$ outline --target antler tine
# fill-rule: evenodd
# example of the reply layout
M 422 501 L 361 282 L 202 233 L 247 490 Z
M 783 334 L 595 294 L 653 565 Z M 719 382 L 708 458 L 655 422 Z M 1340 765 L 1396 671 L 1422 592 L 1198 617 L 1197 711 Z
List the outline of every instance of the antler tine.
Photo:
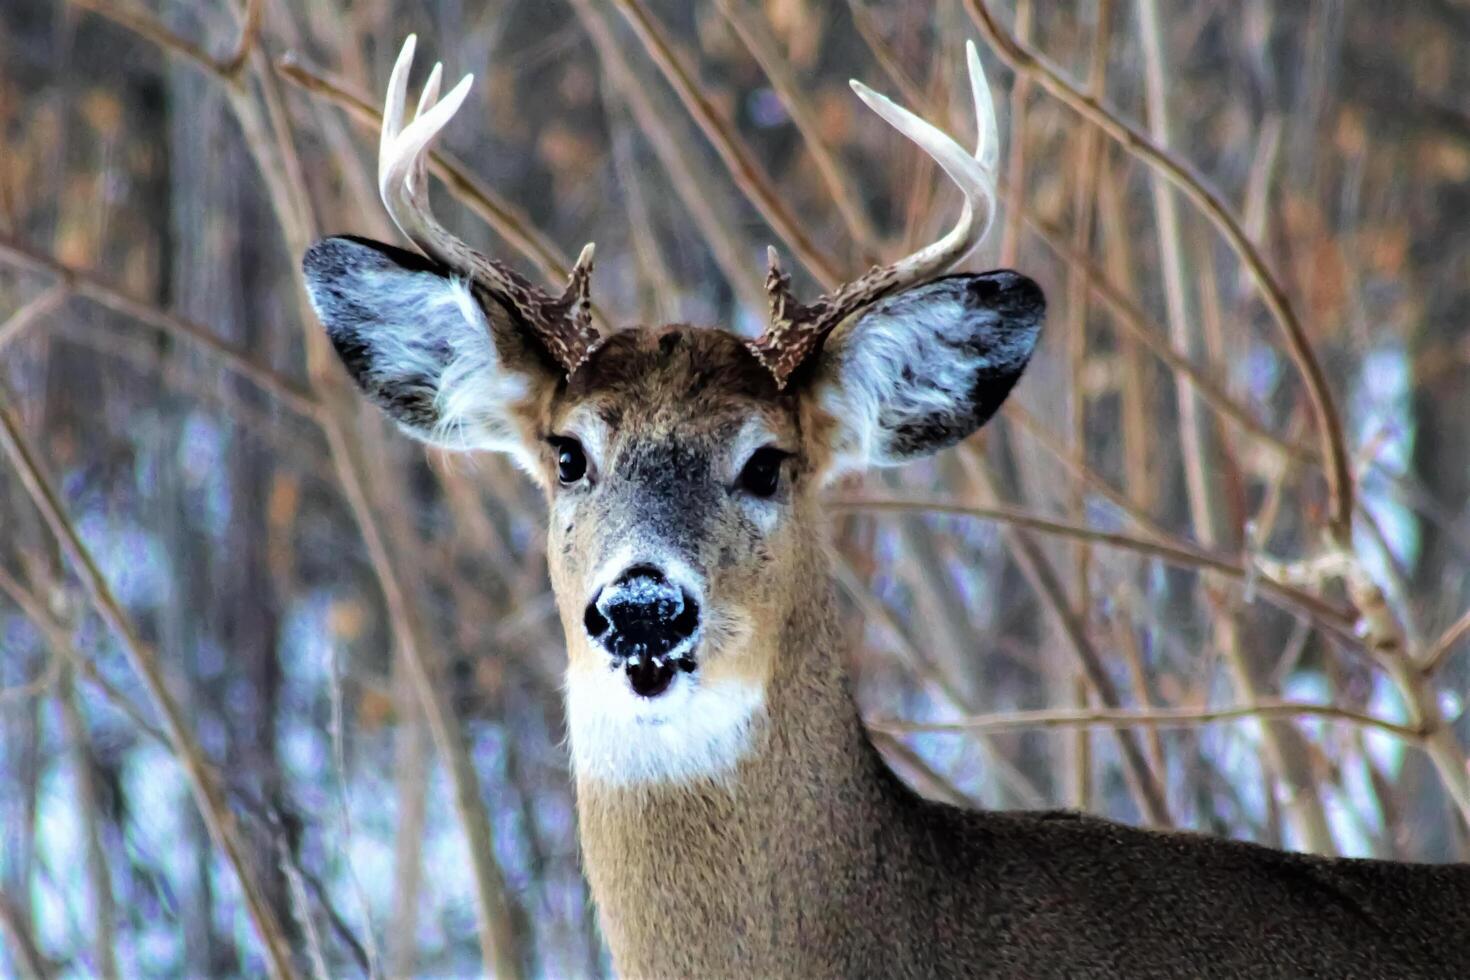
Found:
M 488 291 L 513 309 L 546 350 L 570 374 L 585 360 L 599 339 L 590 317 L 590 282 L 593 249 L 587 245 L 571 273 L 566 290 L 557 298 L 552 297 L 509 268 L 477 252 L 437 223 L 430 208 L 427 178 L 428 147 L 464 103 L 474 78 L 468 74 L 439 100 L 442 66 L 436 63 L 424 87 L 413 120 L 404 126 L 408 79 L 416 45 L 416 36 L 408 35 L 393 69 L 386 93 L 379 153 L 379 191 L 386 210 L 404 235 L 430 257 Z
M 977 124 L 977 144 L 972 155 L 941 130 L 856 80 L 849 84 L 866 105 L 938 163 L 966 197 L 961 213 L 954 227 L 938 240 L 891 264 L 872 268 L 866 274 L 805 305 L 790 295 L 790 276 L 782 272 L 774 247 L 768 250 L 769 268 L 765 285 L 770 299 L 771 324 L 763 335 L 749 345 L 754 354 L 771 371 L 782 388 L 791 375 L 844 319 L 887 294 L 938 275 L 968 255 L 986 236 L 994 217 L 999 143 L 993 100 L 973 41 L 966 44 L 966 57 Z

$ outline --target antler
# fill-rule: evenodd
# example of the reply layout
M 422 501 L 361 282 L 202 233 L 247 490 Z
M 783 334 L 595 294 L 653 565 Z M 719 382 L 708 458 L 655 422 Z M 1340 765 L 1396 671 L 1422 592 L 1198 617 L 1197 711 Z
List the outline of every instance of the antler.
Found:
M 426 170 L 429 145 L 462 105 L 474 78 L 467 74 L 442 100 L 438 100 L 442 66 L 436 63 L 424 87 L 413 120 L 404 126 L 408 78 L 416 45 L 416 35 L 408 35 L 391 74 L 385 100 L 379 154 L 379 192 L 386 209 L 401 232 L 425 254 L 489 292 L 513 309 L 540 344 L 570 375 L 584 361 L 601 338 L 591 322 L 590 281 L 595 245 L 585 245 L 560 296 L 551 296 L 508 267 L 479 253 L 440 226 L 430 210 Z
M 966 195 L 964 206 L 956 225 L 943 237 L 895 263 L 870 269 L 867 273 L 806 305 L 796 300 L 790 293 L 790 276 L 782 272 L 775 248 L 768 248 L 769 269 L 765 285 L 770 301 L 770 325 L 761 336 L 747 345 L 775 377 L 779 387 L 784 387 L 791 374 L 820 346 L 827 335 L 850 315 L 889 293 L 936 276 L 969 254 L 986 235 L 994 217 L 996 195 L 995 172 L 1000 148 L 992 98 L 973 42 L 966 42 L 967 62 L 977 122 L 977 146 L 973 156 L 939 129 L 855 80 L 849 82 L 856 93 L 874 112 L 931 156 Z

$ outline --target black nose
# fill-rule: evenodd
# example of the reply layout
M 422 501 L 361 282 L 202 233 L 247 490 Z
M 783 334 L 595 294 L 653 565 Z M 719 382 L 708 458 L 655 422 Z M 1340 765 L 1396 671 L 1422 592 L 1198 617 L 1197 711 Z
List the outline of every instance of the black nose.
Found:
M 646 660 L 660 660 L 695 634 L 699 624 L 699 607 L 693 596 L 669 581 L 661 571 L 651 565 L 635 565 L 623 572 L 614 582 L 602 589 L 585 610 L 584 623 L 587 633 L 617 659 L 636 665 Z

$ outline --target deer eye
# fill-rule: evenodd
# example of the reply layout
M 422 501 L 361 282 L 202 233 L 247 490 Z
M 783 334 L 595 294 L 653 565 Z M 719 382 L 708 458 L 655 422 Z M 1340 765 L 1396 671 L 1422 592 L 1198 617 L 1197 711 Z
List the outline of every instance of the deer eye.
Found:
M 738 477 L 738 485 L 741 490 L 759 498 L 771 498 L 779 487 L 781 464 L 789 454 L 774 447 L 762 447 L 754 452 L 745 464 Z
M 556 456 L 557 473 L 559 482 L 563 485 L 570 485 L 582 480 L 586 473 L 587 461 L 582 445 L 576 439 L 568 437 L 552 437 L 550 441 Z

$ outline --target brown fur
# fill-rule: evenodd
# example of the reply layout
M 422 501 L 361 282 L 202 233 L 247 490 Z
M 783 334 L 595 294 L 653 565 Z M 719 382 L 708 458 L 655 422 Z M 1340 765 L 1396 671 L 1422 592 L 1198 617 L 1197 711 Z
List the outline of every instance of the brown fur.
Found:
M 750 754 L 726 781 L 618 788 L 578 777 L 578 812 L 586 868 L 616 966 L 629 977 L 1220 976 L 1470 977 L 1470 869 L 1314 858 L 1194 835 L 1155 833 L 1069 813 L 969 813 L 922 800 L 894 779 L 866 739 L 849 690 L 817 497 L 828 420 L 799 396 L 781 395 L 735 337 L 720 331 L 666 328 L 615 335 L 570 382 L 544 393 L 525 422 L 541 439 L 579 409 L 596 411 L 610 431 L 599 494 L 566 523 L 551 468 L 541 476 L 551 495 L 551 563 L 575 672 L 596 660 L 580 625 L 589 575 L 623 533 L 652 528 L 710 576 L 710 601 L 734 607 L 752 630 L 746 642 L 713 652 L 701 670 L 766 680 L 766 714 Z M 653 501 L 638 459 L 653 446 L 677 445 L 695 469 L 717 454 L 743 419 L 757 412 L 798 451 L 783 525 L 771 536 L 752 535 L 719 487 L 691 472 L 666 501 Z

